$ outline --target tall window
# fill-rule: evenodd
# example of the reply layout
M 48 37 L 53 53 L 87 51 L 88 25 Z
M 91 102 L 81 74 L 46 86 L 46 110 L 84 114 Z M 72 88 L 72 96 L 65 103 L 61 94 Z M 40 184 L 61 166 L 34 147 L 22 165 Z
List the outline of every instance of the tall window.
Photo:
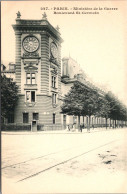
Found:
M 26 102 L 35 102 L 35 91 L 26 91 Z
M 23 113 L 23 123 L 28 123 L 29 121 L 29 114 L 27 113 Z
M 39 120 L 39 114 L 37 113 L 33 113 L 33 120 Z
M 11 112 L 8 116 L 8 123 L 14 123 L 14 114 L 12 113 Z
M 52 87 L 55 88 L 56 88 L 56 77 L 54 76 L 52 76 Z
M 55 124 L 55 116 L 56 116 L 54 112 L 53 114 L 53 124 Z
M 52 96 L 52 103 L 55 104 L 56 104 L 56 98 L 57 94 L 55 93 L 53 93 Z
M 77 121 L 77 117 L 75 116 L 73 116 L 73 123 L 76 123 Z
M 27 73 L 26 76 L 26 84 L 35 84 L 36 83 L 35 78 L 35 73 Z
M 35 102 L 35 91 L 31 91 L 31 102 Z
M 65 129 L 66 127 L 66 115 L 63 115 L 63 125 Z

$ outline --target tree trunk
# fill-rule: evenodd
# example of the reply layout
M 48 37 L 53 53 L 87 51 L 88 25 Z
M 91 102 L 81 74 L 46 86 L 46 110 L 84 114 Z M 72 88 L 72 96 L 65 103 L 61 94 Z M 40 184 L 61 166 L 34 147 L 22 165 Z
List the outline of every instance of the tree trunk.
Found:
M 114 119 L 113 121 L 113 130 L 114 128 Z
M 89 123 L 88 128 L 90 131 L 90 126 L 91 120 L 91 116 L 89 116 Z
M 101 128 L 103 128 L 103 118 L 101 116 Z
M 96 127 L 98 128 L 98 118 L 97 116 L 96 125 L 97 123 Z
M 88 128 L 88 116 L 86 116 L 86 118 L 87 124 L 86 122 L 87 126 L 87 130 Z
M 116 127 L 116 118 L 115 120 L 115 129 Z
M 80 129 L 80 116 L 78 116 L 78 129 Z
M 83 124 L 85 127 L 84 119 L 84 115 L 83 118 Z
M 121 120 L 119 120 L 119 128 L 121 128 Z
M 105 118 L 106 120 L 106 130 L 107 128 L 107 118 Z
M 98 118 L 98 128 L 100 128 L 100 118 Z
M 123 127 L 123 119 L 122 121 L 122 129 Z
M 111 128 L 111 117 L 110 120 L 110 127 L 108 128 Z

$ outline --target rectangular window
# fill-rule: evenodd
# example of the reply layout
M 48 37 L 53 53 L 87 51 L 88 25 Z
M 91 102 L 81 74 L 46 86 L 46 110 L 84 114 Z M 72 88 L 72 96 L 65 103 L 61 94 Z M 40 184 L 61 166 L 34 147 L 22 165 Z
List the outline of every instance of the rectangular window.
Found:
M 66 126 L 66 115 L 63 115 L 63 125 Z
M 77 123 L 77 117 L 75 116 L 73 116 L 73 123 Z
M 31 91 L 31 102 L 35 102 L 35 91 Z
M 53 75 L 52 77 L 52 88 L 53 86 Z
M 27 113 L 23 113 L 23 123 L 28 123 L 29 121 L 29 114 Z
M 26 91 L 26 102 L 35 102 L 35 91 Z
M 55 104 L 56 104 L 56 95 L 58 94 L 54 93 L 52 95 L 52 103 Z
M 63 122 L 66 123 L 66 115 L 63 115 Z
M 26 91 L 26 101 L 28 102 L 32 101 L 30 99 L 31 93 L 30 95 L 30 91 Z
M 53 113 L 53 124 L 55 124 L 55 113 Z
M 27 73 L 26 76 L 26 84 L 36 84 L 35 77 L 35 73 Z
M 33 120 L 39 120 L 39 113 L 33 113 Z
M 52 76 L 52 87 L 55 88 L 56 88 L 56 77 L 54 76 Z
M 35 73 L 30 74 L 32 75 L 31 78 L 31 83 L 34 84 L 35 84 Z
M 8 123 L 14 123 L 14 114 L 12 113 L 13 114 L 9 114 L 8 119 Z
M 26 84 L 30 84 L 31 83 L 30 74 L 31 73 L 27 73 L 26 76 Z

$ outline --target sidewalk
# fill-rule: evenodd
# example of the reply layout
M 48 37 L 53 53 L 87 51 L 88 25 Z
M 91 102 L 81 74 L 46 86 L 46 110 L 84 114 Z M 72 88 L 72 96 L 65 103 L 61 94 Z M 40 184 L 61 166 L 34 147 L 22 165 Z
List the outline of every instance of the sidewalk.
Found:
M 124 129 L 122 128 L 106 128 L 108 129 L 104 128 L 91 128 L 90 131 L 87 131 L 87 129 L 83 129 L 82 132 L 78 131 L 78 129 L 67 131 L 69 130 L 57 130 L 49 131 L 51 130 L 47 131 L 49 130 L 45 131 L 39 131 L 35 132 L 29 131 L 2 131 L 1 134 L 4 135 L 38 135 L 42 134 L 40 135 L 45 134 L 80 134 L 91 133 L 105 131 L 113 130 Z

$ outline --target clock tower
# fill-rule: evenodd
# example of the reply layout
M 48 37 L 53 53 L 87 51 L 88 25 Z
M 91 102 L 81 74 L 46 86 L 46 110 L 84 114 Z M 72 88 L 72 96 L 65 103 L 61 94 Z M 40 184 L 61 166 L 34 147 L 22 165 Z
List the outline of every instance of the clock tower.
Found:
M 19 98 L 17 105 L 15 109 L 15 123 L 23 123 L 26 125 L 30 125 L 33 121 L 37 121 L 38 125 L 40 129 L 48 127 L 49 128 L 57 127 L 61 125 L 61 116 L 60 112 L 61 100 L 61 44 L 63 40 L 60 35 L 59 28 L 54 28 L 48 21 L 45 12 L 41 20 L 29 20 L 21 19 L 21 15 L 18 11 L 16 20 L 16 24 L 12 25 L 15 32 L 16 44 L 15 68 L 16 76 L 16 82 L 18 86 Z

